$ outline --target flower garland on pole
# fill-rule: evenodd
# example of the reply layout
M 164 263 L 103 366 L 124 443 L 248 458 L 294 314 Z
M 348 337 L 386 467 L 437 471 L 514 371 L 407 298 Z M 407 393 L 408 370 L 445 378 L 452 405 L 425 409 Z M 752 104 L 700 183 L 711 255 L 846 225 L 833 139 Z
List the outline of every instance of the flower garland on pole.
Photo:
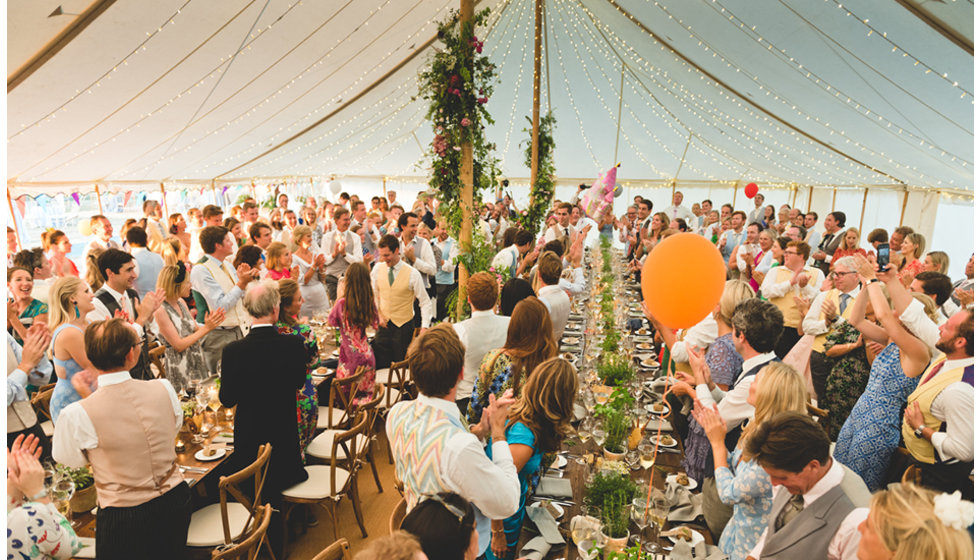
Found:
M 419 96 L 430 103 L 425 117 L 432 122 L 434 135 L 428 156 L 431 160 L 432 174 L 428 184 L 433 188 L 440 203 L 439 212 L 446 218 L 451 234 L 458 237 L 462 218 L 462 207 L 460 196 L 463 186 L 460 176 L 462 143 L 470 141 L 473 147 L 474 201 L 480 200 L 480 192 L 495 184 L 499 171 L 499 161 L 491 153 L 496 147 L 485 138 L 485 126 L 494 122 L 486 108 L 487 103 L 497 81 L 495 66 L 483 53 L 483 42 L 476 37 L 474 30 L 485 23 L 491 11 L 485 8 L 459 30 L 458 12 L 454 11 L 438 26 L 438 37 L 446 48 L 431 56 L 429 67 L 419 75 Z M 472 60 L 472 71 L 467 68 L 467 60 Z
M 531 185 L 530 198 L 528 208 L 519 212 L 518 220 L 522 228 L 536 236 L 542 221 L 550 210 L 555 190 L 554 142 L 553 131 L 556 120 L 551 111 L 540 119 L 538 138 L 538 167 L 535 184 Z M 525 152 L 525 165 L 530 168 L 532 164 L 532 137 L 524 141 L 526 145 Z M 533 135 L 533 127 L 524 129 L 529 135 Z M 529 124 L 532 119 L 528 118 Z

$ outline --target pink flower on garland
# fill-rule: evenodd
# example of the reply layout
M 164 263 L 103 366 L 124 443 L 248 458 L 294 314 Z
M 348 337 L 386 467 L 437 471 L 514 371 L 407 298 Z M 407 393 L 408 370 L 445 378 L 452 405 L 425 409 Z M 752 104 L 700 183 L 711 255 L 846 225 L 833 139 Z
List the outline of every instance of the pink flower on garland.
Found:
M 461 126 L 465 126 L 464 127 L 471 125 L 469 124 L 472 124 L 470 120 L 469 119 L 464 117 L 460 122 Z

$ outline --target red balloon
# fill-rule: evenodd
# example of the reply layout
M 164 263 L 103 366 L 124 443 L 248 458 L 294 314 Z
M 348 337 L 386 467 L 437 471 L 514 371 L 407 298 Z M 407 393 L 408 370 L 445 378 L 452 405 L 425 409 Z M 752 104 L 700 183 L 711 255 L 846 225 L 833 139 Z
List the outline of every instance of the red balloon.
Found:
M 715 245 L 702 236 L 692 233 L 674 234 L 658 243 L 647 257 L 641 276 L 641 286 L 644 300 L 650 313 L 666 326 L 673 329 L 689 328 L 705 318 L 719 302 L 726 282 L 726 267 Z
M 759 188 L 756 183 L 752 182 L 747 184 L 744 191 L 746 196 L 750 199 L 752 199 L 758 194 Z

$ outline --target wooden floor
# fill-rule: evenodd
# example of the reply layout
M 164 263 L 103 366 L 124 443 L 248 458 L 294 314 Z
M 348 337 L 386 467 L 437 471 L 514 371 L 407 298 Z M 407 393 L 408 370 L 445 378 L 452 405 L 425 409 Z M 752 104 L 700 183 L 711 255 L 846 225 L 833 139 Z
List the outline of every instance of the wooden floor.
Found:
M 374 453 L 384 492 L 379 493 L 369 465 L 362 469 L 358 476 L 361 505 L 368 537 L 362 538 L 350 501 L 344 497 L 338 508 L 338 538 L 345 538 L 350 542 L 352 555 L 361 550 L 374 539 L 388 534 L 388 522 L 390 514 L 402 497 L 394 488 L 394 466 L 388 462 L 387 442 L 382 428 Z M 287 560 L 308 560 L 334 542 L 333 525 L 328 512 L 321 507 L 315 507 L 319 522 L 318 526 L 308 529 L 305 534 L 290 542 Z

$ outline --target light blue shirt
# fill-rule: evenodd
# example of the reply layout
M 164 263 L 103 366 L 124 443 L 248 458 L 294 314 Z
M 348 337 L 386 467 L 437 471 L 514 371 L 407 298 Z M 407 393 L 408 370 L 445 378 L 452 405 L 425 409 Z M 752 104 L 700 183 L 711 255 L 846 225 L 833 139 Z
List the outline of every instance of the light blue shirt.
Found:
M 138 275 L 134 286 L 141 299 L 146 293 L 154 291 L 156 288 L 158 277 L 164 265 L 163 257 L 143 247 L 134 247 L 132 250 L 133 257 L 136 262 Z
M 445 241 L 439 242 L 435 242 L 442 254 L 443 266 L 438 269 L 436 275 L 436 283 L 440 285 L 451 285 L 455 282 L 454 275 L 455 265 L 453 262 L 456 256 L 454 252 L 456 248 L 456 243 L 453 238 L 447 237 Z
M 7 376 L 7 405 L 10 406 L 14 401 L 28 400 L 26 392 L 26 386 L 29 382 L 35 385 L 40 385 L 49 379 L 53 370 L 53 366 L 46 356 L 43 356 L 35 368 L 30 372 L 25 372 L 16 367 L 22 359 L 22 347 L 8 331 L 7 336 L 7 343 L 16 361 L 12 364 L 8 364 L 8 368 L 14 367 Z
M 190 277 L 193 289 L 197 291 L 205 298 L 209 309 L 213 311 L 220 307 L 227 312 L 232 311 L 244 293 L 236 284 L 229 292 L 224 291 L 208 269 L 202 264 L 192 268 Z M 234 283 L 238 282 L 237 272 L 231 267 L 210 255 L 205 256 L 211 264 L 221 267 L 228 273 Z

